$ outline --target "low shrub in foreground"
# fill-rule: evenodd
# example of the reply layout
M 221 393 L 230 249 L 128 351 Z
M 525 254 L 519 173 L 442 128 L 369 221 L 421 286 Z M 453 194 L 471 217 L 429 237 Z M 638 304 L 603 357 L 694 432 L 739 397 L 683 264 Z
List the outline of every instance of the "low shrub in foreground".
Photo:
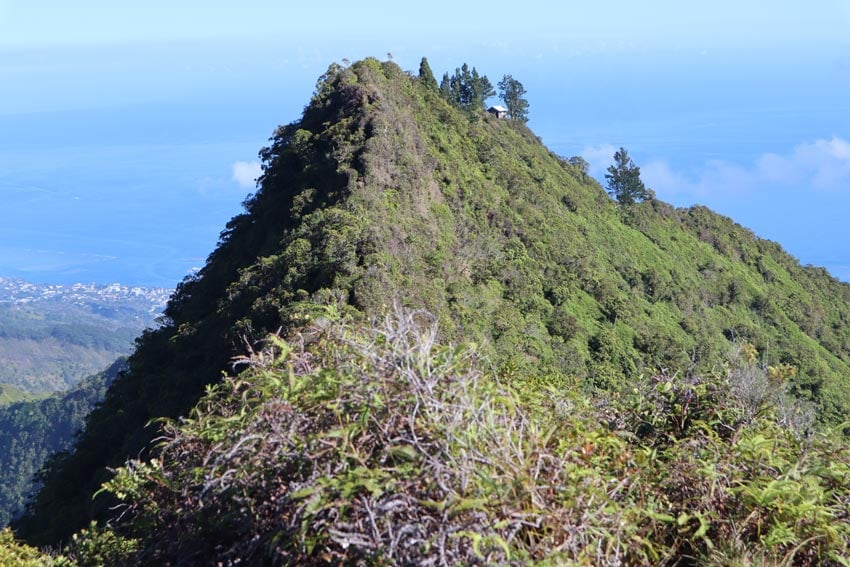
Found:
M 817 432 L 802 434 L 780 424 L 767 396 L 758 408 L 731 395 L 729 376 L 676 378 L 662 374 L 639 380 L 622 394 L 598 400 L 534 376 L 495 377 L 472 347 L 438 345 L 436 323 L 427 312 L 401 312 L 365 329 L 327 313 L 287 339 L 270 337 L 267 348 L 242 359 L 244 371 L 212 388 L 187 420 L 168 423 L 155 460 L 129 462 L 105 488 L 124 502 L 113 528 L 119 543 L 139 539 L 120 554 L 126 564 L 203 565 L 267 564 L 332 565 L 707 564 L 847 565 L 850 541 L 850 447 L 839 437 Z M 77 542 L 78 557 L 85 561 L 85 536 Z

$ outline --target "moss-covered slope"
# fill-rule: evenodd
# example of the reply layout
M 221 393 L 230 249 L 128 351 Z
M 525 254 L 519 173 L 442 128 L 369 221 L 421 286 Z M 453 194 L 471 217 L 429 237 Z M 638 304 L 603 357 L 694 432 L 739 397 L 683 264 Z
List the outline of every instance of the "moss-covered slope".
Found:
M 114 383 L 103 405 L 91 415 L 74 454 L 54 463 L 36 503 L 17 528 L 33 542 L 55 542 L 107 510 L 110 500 L 90 498 L 112 467 L 143 451 L 157 431 L 147 423 L 155 417 L 185 415 L 234 358 L 270 332 L 294 327 L 319 303 L 368 317 L 395 303 L 428 310 L 438 318 L 443 341 L 475 341 L 503 378 L 521 370 L 566 387 L 618 389 L 641 373 L 657 369 L 704 374 L 720 368 L 734 338 L 755 344 L 766 365 L 786 365 L 796 394 L 814 400 L 825 423 L 846 417 L 850 403 L 850 286 L 837 282 L 821 269 L 803 268 L 779 247 L 705 208 L 677 209 L 655 199 L 624 209 L 609 199 L 596 182 L 546 149 L 523 124 L 455 109 L 432 90 L 391 63 L 366 60 L 345 68 L 331 66 L 299 121 L 278 129 L 262 155 L 265 169 L 258 192 L 246 202 L 245 213 L 231 220 L 203 270 L 180 286 L 167 309 L 166 325 L 141 337 L 128 373 Z

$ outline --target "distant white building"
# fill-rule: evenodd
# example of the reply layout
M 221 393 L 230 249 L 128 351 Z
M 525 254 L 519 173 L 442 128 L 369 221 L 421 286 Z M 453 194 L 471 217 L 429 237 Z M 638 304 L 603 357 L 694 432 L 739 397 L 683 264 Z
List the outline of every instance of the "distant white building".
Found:
M 496 105 L 488 108 L 486 111 L 498 118 L 507 118 L 508 109 L 500 105 Z

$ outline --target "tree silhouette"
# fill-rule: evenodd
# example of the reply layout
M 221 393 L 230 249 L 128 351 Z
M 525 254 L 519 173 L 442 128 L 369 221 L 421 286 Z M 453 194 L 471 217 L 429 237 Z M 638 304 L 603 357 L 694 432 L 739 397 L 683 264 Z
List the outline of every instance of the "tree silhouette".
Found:
M 437 90 L 438 86 L 437 82 L 431 69 L 426 57 L 422 57 L 419 69 L 419 78 L 426 87 L 432 90 Z
M 456 69 L 454 75 L 450 76 L 446 73 L 441 81 L 440 90 L 444 98 L 453 104 L 467 111 L 483 109 L 487 98 L 494 96 L 495 92 L 488 78 L 484 75 L 479 75 L 474 66 L 471 70 L 465 62 L 461 68 Z
M 508 110 L 508 114 L 509 118 L 524 122 L 528 122 L 528 101 L 522 96 L 527 93 L 521 82 L 515 79 L 510 75 L 504 75 L 502 79 L 498 84 L 500 98 L 503 100 Z
M 640 178 L 640 168 L 634 164 L 627 151 L 621 147 L 614 155 L 614 165 L 608 167 L 605 176 L 607 183 L 607 192 L 622 205 L 628 205 L 645 200 L 651 196 Z

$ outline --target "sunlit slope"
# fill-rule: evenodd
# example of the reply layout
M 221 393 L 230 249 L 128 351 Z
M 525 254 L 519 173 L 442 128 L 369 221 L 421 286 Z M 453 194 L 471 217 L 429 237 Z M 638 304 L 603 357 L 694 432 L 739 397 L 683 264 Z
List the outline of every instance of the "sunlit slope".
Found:
M 156 432 L 155 417 L 185 415 L 233 359 L 270 333 L 293 328 L 322 306 L 368 318 L 396 303 L 434 313 L 444 342 L 474 341 L 500 375 L 534 374 L 561 388 L 619 391 L 638 376 L 663 369 L 684 374 L 720 372 L 734 341 L 754 344 L 765 366 L 786 365 L 794 394 L 815 401 L 821 421 L 837 423 L 850 409 L 850 289 L 820 269 L 802 267 L 779 247 L 705 208 L 677 209 L 655 199 L 622 209 L 590 178 L 549 151 L 524 125 L 478 112 L 464 113 L 393 64 L 366 59 L 347 68 L 333 66 L 320 82 L 300 121 L 276 129 L 269 147 L 261 151 L 265 169 L 258 192 L 246 202 L 245 212 L 231 220 L 203 270 L 180 286 L 168 306 L 164 327 L 144 335 L 130 361 L 130 371 L 113 384 L 103 405 L 93 413 L 73 455 L 55 462 L 33 511 L 18 526 L 34 542 L 55 542 L 109 509 L 108 498 L 90 498 L 112 466 L 143 453 Z

